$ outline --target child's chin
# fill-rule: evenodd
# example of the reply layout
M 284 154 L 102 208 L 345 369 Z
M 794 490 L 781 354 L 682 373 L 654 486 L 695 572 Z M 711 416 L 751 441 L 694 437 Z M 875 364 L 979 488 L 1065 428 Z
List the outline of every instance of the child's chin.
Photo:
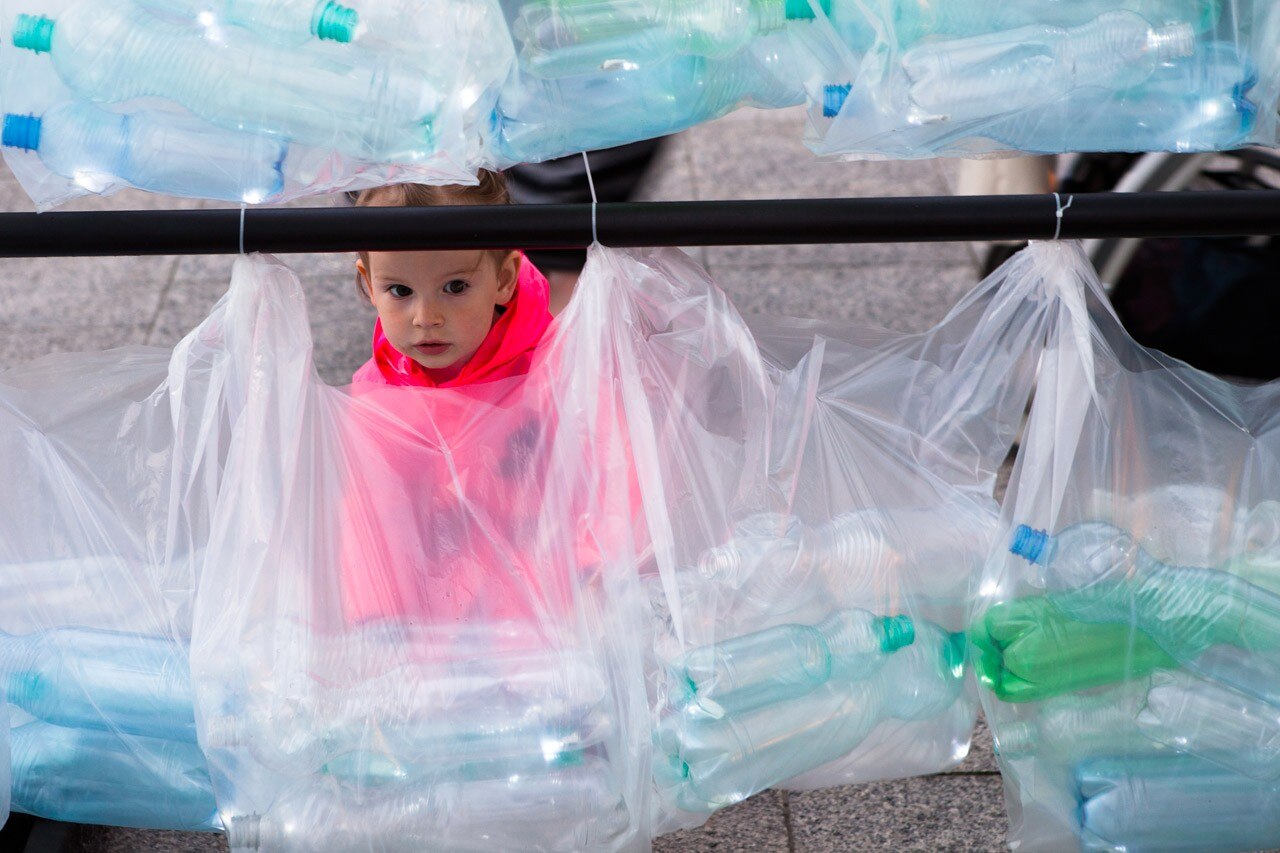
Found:
M 453 359 L 447 356 L 431 357 L 414 355 L 412 359 L 420 366 L 430 371 L 451 375 L 455 375 L 461 372 L 466 360 Z

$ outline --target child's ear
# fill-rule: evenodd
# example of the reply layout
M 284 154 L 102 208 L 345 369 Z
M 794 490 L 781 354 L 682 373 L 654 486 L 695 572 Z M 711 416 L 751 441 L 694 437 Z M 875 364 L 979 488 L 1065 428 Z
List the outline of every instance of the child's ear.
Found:
M 503 305 L 507 304 L 515 294 L 524 255 L 518 251 L 510 251 L 504 258 L 499 268 L 498 275 L 498 282 L 497 303 Z
M 368 301 L 372 302 L 371 286 L 369 278 L 368 271 L 363 259 L 357 259 L 355 263 L 356 269 L 356 281 L 358 289 Z

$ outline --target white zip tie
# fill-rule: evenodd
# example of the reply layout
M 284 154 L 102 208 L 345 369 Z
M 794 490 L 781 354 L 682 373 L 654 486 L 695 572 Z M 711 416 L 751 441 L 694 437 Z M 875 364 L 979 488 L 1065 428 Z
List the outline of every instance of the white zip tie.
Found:
M 1065 210 L 1072 206 L 1074 199 L 1073 195 L 1068 196 L 1067 203 L 1063 206 L 1059 193 L 1055 192 L 1053 194 L 1055 199 L 1056 207 L 1056 222 L 1055 233 L 1052 239 L 1057 241 L 1060 237 Z
M 587 152 L 584 150 L 582 153 L 587 178 L 592 200 L 591 217 L 592 237 L 592 244 L 595 245 L 599 243 L 597 225 L 597 212 L 598 202 L 592 174 Z

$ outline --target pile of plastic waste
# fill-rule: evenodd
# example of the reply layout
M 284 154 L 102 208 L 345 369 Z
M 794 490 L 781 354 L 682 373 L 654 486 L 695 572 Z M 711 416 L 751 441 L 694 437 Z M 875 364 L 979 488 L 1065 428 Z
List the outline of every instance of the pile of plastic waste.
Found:
M 673 133 L 747 105 L 769 108 L 809 105 L 807 143 L 819 154 L 855 157 L 981 156 L 1013 151 L 1224 150 L 1250 143 L 1276 145 L 1276 106 L 1280 96 L 1280 10 L 1263 0 L 1027 0 L 993 5 L 967 0 L 706 0 L 243 0 L 6 0 L 0 4 L 0 33 L 9 47 L 0 57 L 4 155 L 38 205 L 46 208 L 76 195 L 130 186 L 168 194 L 256 204 L 392 182 L 467 182 L 479 167 L 504 167 Z

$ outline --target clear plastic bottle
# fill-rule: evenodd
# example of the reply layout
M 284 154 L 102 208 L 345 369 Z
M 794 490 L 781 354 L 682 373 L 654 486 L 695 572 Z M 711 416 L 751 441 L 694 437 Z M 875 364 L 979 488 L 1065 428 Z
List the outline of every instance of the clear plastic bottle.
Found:
M 9 702 L 42 719 L 58 725 L 89 729 L 110 730 L 192 743 L 196 741 L 192 691 L 187 651 L 181 644 L 164 638 L 79 628 L 56 628 L 27 635 L 0 634 L 0 668 Z
M 769 512 L 752 516 L 737 524 L 733 540 L 705 552 L 699 561 L 698 572 L 705 579 L 733 590 L 733 609 L 738 612 L 784 614 L 813 600 L 834 595 L 843 599 L 879 598 L 886 582 L 894 585 L 902 580 L 928 579 L 924 594 L 942 596 L 947 579 L 934 577 L 933 562 L 978 559 L 987 552 L 994 529 L 993 518 L 976 513 L 925 509 L 878 509 L 846 512 L 820 524 L 806 526 L 794 517 Z
M 226 27 L 216 39 L 206 38 L 199 26 L 170 23 L 131 3 L 79 2 L 54 19 L 20 14 L 13 31 L 14 46 L 48 54 L 60 78 L 79 96 L 89 101 L 116 102 L 148 96 L 173 100 L 205 120 L 224 127 L 274 135 L 305 144 L 370 159 L 413 160 L 433 153 L 432 123 L 441 108 L 442 96 L 436 85 L 416 66 L 319 42 L 290 49 L 258 41 L 248 32 Z
M 875 43 L 878 31 L 897 48 L 908 48 L 927 36 L 967 37 L 1039 24 L 1057 27 L 1079 27 L 1107 12 L 1131 11 L 1156 24 L 1187 22 L 1198 32 L 1205 32 L 1213 28 L 1221 14 L 1221 0 L 1033 0 L 1020 0 L 1008 3 L 982 3 L 969 0 L 895 0 L 887 4 L 892 10 L 891 19 L 873 20 L 856 0 L 819 0 L 820 5 L 845 43 L 855 50 L 864 52 Z
M 629 808 L 616 787 L 608 766 L 598 758 L 578 766 L 538 776 L 439 785 L 407 791 L 399 786 L 342 790 L 326 787 L 307 788 L 279 797 L 265 814 L 232 817 L 227 839 L 231 850 L 324 851 L 343 853 L 369 850 L 371 834 L 386 840 L 395 850 L 528 849 L 568 849 L 606 848 L 628 830 L 631 820 Z
M 1158 151 L 1187 152 L 1229 150 L 1240 146 L 1253 130 L 1259 109 L 1247 95 L 1257 82 L 1256 72 L 1230 43 L 1211 43 L 1200 47 L 1195 59 L 1172 63 L 1158 70 L 1147 83 L 1120 94 L 1103 88 L 1081 89 L 1067 98 L 979 124 L 972 129 L 973 135 L 992 139 L 1009 149 L 1033 153 L 1057 153 L 1064 150 L 1093 151 Z M 850 85 L 829 85 L 824 88 L 823 117 L 838 115 L 849 95 Z
M 491 146 L 500 168 L 514 163 L 535 162 L 578 151 L 599 149 L 669 134 L 722 115 L 743 103 L 778 109 L 803 103 L 806 72 L 801 69 L 801 59 L 789 45 L 762 37 L 750 49 L 723 60 L 685 55 L 657 65 L 620 65 L 591 74 L 545 80 L 526 74 L 514 75 L 499 97 L 491 131 Z
M 1130 758 L 1096 758 L 1082 763 L 1075 772 L 1083 848 L 1089 850 L 1124 850 L 1139 853 L 1173 851 L 1247 851 L 1273 849 L 1280 845 L 1280 785 L 1256 781 L 1194 757 L 1173 755 Z
M 333 773 L 352 762 L 339 760 L 350 754 L 389 755 L 407 767 L 418 766 L 429 772 L 473 775 L 490 770 L 505 776 L 501 768 L 537 763 L 548 767 L 579 762 L 583 751 L 601 745 L 612 732 L 609 717 L 599 708 L 592 708 L 580 718 L 543 718 L 534 708 L 523 718 L 510 718 L 494 707 L 478 704 L 468 709 L 449 709 L 472 717 L 470 726 L 447 722 L 434 710 L 426 707 L 418 718 L 410 720 L 382 720 L 371 707 L 366 713 L 333 720 L 320 713 L 310 724 L 300 721 L 272 726 L 273 721 L 260 722 L 236 716 L 211 717 L 206 730 L 205 747 L 211 750 L 246 749 L 255 759 L 280 772 L 312 772 L 326 766 Z
M 1000 723 L 994 730 L 996 753 L 1005 759 L 1014 760 L 1032 757 L 1038 760 L 1071 766 L 1090 756 L 1153 752 L 1161 749 L 1139 730 L 1136 720 L 1145 701 L 1148 684 L 1142 681 L 1111 688 L 1094 694 L 1068 694 L 1043 702 L 1030 717 Z
M 679 768 L 676 799 L 682 809 L 706 812 L 736 803 L 761 790 L 849 753 L 884 719 L 920 720 L 936 716 L 951 706 L 962 691 L 965 649 L 963 634 L 950 634 L 930 623 L 918 623 L 915 643 L 891 656 L 877 674 L 863 681 L 830 681 L 804 696 L 714 720 L 698 710 L 670 716 L 659 725 L 656 740 L 665 757 L 657 759 Z
M 815 626 L 793 624 L 781 625 L 689 651 L 672 665 L 671 672 L 677 682 L 676 696 L 683 684 L 687 700 L 715 713 L 737 713 L 801 696 L 831 679 L 848 682 L 864 679 L 883 666 L 892 654 L 914 641 L 914 627 L 910 617 L 903 615 L 886 617 L 855 609 L 836 612 Z
M 426 53 L 421 63 L 425 68 L 453 68 L 463 59 L 472 78 L 491 86 L 500 83 L 513 62 L 514 48 L 497 0 L 374 0 L 370 2 L 327 0 L 140 0 L 144 6 L 186 17 L 206 25 L 229 24 L 248 29 L 257 36 L 293 47 L 314 39 L 343 43 L 353 43 L 377 51 L 402 51 L 406 58 Z M 453 52 L 443 56 L 436 51 L 450 46 Z
M 140 0 L 144 6 L 181 15 L 206 25 L 218 23 L 242 26 L 259 35 L 272 38 L 286 44 L 298 44 L 313 38 L 344 43 L 352 41 L 355 36 L 359 15 L 355 9 L 334 0 Z
M 197 745 L 156 738 L 123 736 L 108 732 L 62 727 L 36 721 L 9 730 L 12 762 L 12 809 L 55 820 L 153 829 L 216 831 L 220 824 L 204 756 Z
M 1146 736 L 1179 751 L 1194 754 L 1252 778 L 1273 780 L 1280 777 L 1280 708 L 1274 705 L 1181 670 L 1163 670 L 1153 674 L 1145 705 L 1136 718 L 1138 726 Z
M 1158 151 L 1187 152 L 1230 150 L 1241 146 L 1254 129 L 1259 108 L 1247 96 L 1259 78 L 1249 62 L 1228 42 L 1200 45 L 1196 56 L 1161 68 L 1143 85 L 1120 94 L 1102 89 L 1087 89 L 1074 92 L 1068 100 L 1026 111 L 1007 119 L 997 120 L 978 133 L 1022 151 L 1053 153 L 1064 150 L 1095 151 Z
M 280 141 L 254 134 L 225 130 L 183 116 L 140 109 L 126 114 L 109 112 L 82 101 L 67 101 L 38 116 L 8 114 L 4 115 L 2 145 L 37 152 L 46 168 L 94 191 L 121 182 L 149 191 L 179 196 L 257 203 L 271 200 L 284 189 L 282 166 L 288 147 Z
M 1104 522 L 1077 523 L 1055 536 L 1022 525 L 1016 531 L 1010 551 L 1042 567 L 1049 598 L 1064 613 L 1080 620 L 1128 624 L 1143 631 L 1179 662 L 1190 663 L 1212 646 L 1225 644 L 1258 651 L 1280 649 L 1280 596 L 1217 569 L 1168 565 L 1152 557 L 1125 531 Z
M 511 30 L 521 45 L 522 68 L 540 77 L 562 77 L 597 72 L 612 64 L 657 65 L 681 54 L 723 59 L 741 51 L 758 37 L 782 30 L 789 19 L 811 20 L 815 14 L 806 0 L 647 0 L 532 0 L 523 4 Z
M 1184 22 L 1154 26 L 1136 12 L 1108 12 L 1079 27 L 1029 26 L 965 38 L 923 43 L 903 53 L 900 63 L 904 78 L 907 120 L 918 124 L 943 121 L 956 123 L 1033 108 L 1089 86 L 1118 92 L 1146 82 L 1160 64 L 1192 55 L 1195 47 L 1194 27 Z
M 832 593 L 827 579 L 834 577 L 846 578 L 850 587 L 891 568 L 898 554 L 876 512 L 849 512 L 809 528 L 793 516 L 766 514 L 750 517 L 736 526 L 734 539 L 703 554 L 697 568 L 704 579 L 735 589 L 734 604 L 751 612 L 789 612 L 813 597 Z

